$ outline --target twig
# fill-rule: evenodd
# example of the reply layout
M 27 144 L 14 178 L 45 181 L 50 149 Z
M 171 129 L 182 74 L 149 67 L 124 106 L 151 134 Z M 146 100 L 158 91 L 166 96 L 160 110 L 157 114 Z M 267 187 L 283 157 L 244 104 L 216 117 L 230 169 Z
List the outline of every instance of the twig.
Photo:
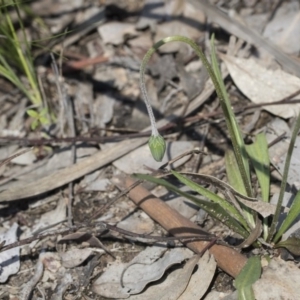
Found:
M 43 262 L 42 264 L 41 258 L 39 258 L 35 268 L 35 270 L 34 274 L 31 278 L 25 285 L 22 291 L 21 292 L 21 300 L 29 300 L 32 293 L 32 291 L 42 276 L 44 269 Z
M 20 152 L 19 152 L 10 156 L 1 162 L 0 163 L 0 168 L 3 165 L 7 164 L 15 158 L 30 151 L 32 151 L 32 148 L 28 149 L 21 150 Z
M 199 234 L 195 235 L 190 234 L 182 237 L 170 237 L 154 236 L 136 233 L 122 229 L 114 225 L 109 224 L 105 222 L 97 222 L 95 223 L 79 224 L 67 229 L 59 229 L 51 232 L 47 232 L 36 235 L 7 245 L 5 245 L 6 240 L 1 242 L 0 247 L 0 252 L 2 252 L 13 248 L 22 246 L 30 243 L 36 240 L 40 240 L 44 238 L 49 237 L 60 235 L 64 236 L 65 235 L 75 232 L 79 230 L 82 231 L 84 230 L 88 233 L 96 236 L 108 230 L 116 232 L 124 236 L 129 236 L 134 238 L 139 239 L 164 242 L 169 241 L 173 241 L 177 240 L 182 241 L 188 241 L 203 240 L 207 241 L 214 240 L 216 236 L 207 233 L 200 235 Z
M 150 217 L 156 221 L 171 234 L 177 237 L 184 238 L 193 232 L 202 235 L 208 234 L 207 233 L 189 220 L 184 217 L 179 213 L 171 208 L 164 202 L 150 194 L 147 190 L 140 186 L 139 186 L 130 191 L 129 195 L 133 202 L 144 210 Z M 236 278 L 248 259 L 233 249 L 220 245 L 213 245 L 209 250 L 211 254 L 213 254 L 217 262 L 219 267 L 232 276 Z M 207 246 L 207 242 L 201 241 L 193 241 L 185 243 L 189 248 L 199 254 Z M 131 178 L 127 176 L 125 180 L 126 182 L 125 187 L 131 186 L 135 181 Z

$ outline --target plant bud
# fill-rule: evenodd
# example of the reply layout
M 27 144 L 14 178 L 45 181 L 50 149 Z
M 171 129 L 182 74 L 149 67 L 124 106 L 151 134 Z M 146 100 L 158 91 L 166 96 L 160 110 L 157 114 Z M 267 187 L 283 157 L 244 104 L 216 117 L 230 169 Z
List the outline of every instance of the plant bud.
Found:
M 165 153 L 166 148 L 166 144 L 164 138 L 160 135 L 152 135 L 149 140 L 148 143 L 151 153 L 154 159 L 159 162 L 162 161 L 163 158 Z

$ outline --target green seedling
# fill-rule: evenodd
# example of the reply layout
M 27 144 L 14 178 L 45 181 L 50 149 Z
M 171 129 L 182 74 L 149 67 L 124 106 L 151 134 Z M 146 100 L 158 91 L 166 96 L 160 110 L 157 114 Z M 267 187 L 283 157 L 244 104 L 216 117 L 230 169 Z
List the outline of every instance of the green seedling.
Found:
M 0 75 L 7 79 L 19 89 L 31 102 L 36 109 L 34 114 L 32 110 L 26 112 L 33 117 L 33 123 L 30 127 L 35 128 L 40 124 L 44 125 L 49 124 L 49 122 L 44 111 L 46 107 L 43 107 L 42 98 L 31 54 L 31 46 L 28 40 L 26 32 L 20 13 L 20 3 L 14 0 L 9 3 L 1 1 L 0 18 Z M 17 13 L 18 19 L 18 24 L 21 30 L 21 34 L 18 35 L 9 13 L 8 6 L 12 6 Z M 27 78 L 25 80 L 19 79 L 23 77 Z
M 31 129 L 34 130 L 39 126 L 39 124 L 47 125 L 49 124 L 49 120 L 47 116 L 48 113 L 46 108 L 44 108 L 38 112 L 34 110 L 30 109 L 28 109 L 26 113 L 31 117 L 33 118 L 33 120 L 31 124 Z

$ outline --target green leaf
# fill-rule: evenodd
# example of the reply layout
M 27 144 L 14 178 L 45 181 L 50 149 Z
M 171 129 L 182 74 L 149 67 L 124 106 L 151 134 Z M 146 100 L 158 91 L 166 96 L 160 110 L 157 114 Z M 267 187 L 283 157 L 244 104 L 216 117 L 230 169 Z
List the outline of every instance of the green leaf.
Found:
M 230 185 L 241 194 L 243 195 L 247 195 L 246 189 L 243 182 L 238 164 L 237 163 L 234 152 L 231 150 L 227 150 L 225 154 L 225 163 L 227 178 Z
M 270 170 L 269 166 L 270 162 L 269 157 L 268 144 L 264 132 L 257 135 L 254 143 L 246 146 L 246 149 L 256 173 L 261 189 L 262 197 L 262 201 L 269 202 L 270 179 Z
M 260 278 L 261 272 L 261 266 L 260 259 L 258 256 L 254 256 L 249 258 L 246 264 L 238 275 L 235 280 L 234 285 L 238 291 L 238 299 L 241 300 L 255 300 L 254 291 L 253 293 L 252 284 L 254 283 Z
M 237 163 L 235 155 L 233 151 L 231 150 L 227 150 L 225 156 L 225 162 L 227 177 L 230 185 L 240 193 L 247 196 L 247 192 L 241 175 L 239 166 Z M 248 221 L 252 228 L 255 228 L 255 220 L 254 216 L 255 214 L 252 210 L 241 203 L 241 207 L 243 208 L 244 216 Z
M 297 217 L 299 216 L 300 212 L 300 191 L 298 191 L 294 199 L 290 209 L 280 228 L 279 229 L 274 238 L 274 239 L 275 244 L 280 238 L 292 224 Z
M 278 243 L 273 247 L 276 248 L 282 248 L 282 247 L 287 249 L 288 251 L 297 256 L 300 256 L 300 239 L 295 237 L 291 237 L 284 241 L 282 241 Z
M 250 158 L 252 165 L 254 168 L 261 190 L 262 200 L 265 202 L 269 202 L 270 180 L 270 167 L 269 169 L 270 161 L 269 156 L 268 145 L 265 134 L 261 133 L 257 135 L 254 143 L 246 146 L 246 149 Z M 267 239 L 269 229 L 268 218 L 263 219 L 263 233 L 264 239 Z
M 49 110 L 45 107 L 43 107 L 40 111 L 40 116 L 46 116 L 48 111 Z
M 167 189 L 176 193 L 192 201 L 207 212 L 209 215 L 223 223 L 232 230 L 241 235 L 242 237 L 247 238 L 249 234 L 237 221 L 218 204 L 203 200 L 200 199 L 188 193 L 182 191 L 175 186 L 166 181 L 167 180 L 157 178 L 149 175 L 141 174 L 135 174 L 135 177 L 144 180 L 166 187 Z
M 44 116 L 40 116 L 39 119 L 40 123 L 43 125 L 49 125 L 50 123 L 49 119 L 48 118 Z
M 31 125 L 31 129 L 34 130 L 38 127 L 39 123 L 39 121 L 40 120 L 36 119 L 32 121 Z
M 251 184 L 250 173 L 248 159 L 243 139 L 233 111 L 231 105 L 222 77 L 220 69 L 218 65 L 214 43 L 214 35 L 212 35 L 211 42 L 211 57 L 213 72 L 216 77 L 217 85 L 215 84 L 216 89 L 225 118 L 226 124 L 231 138 L 234 151 L 237 163 L 238 164 L 242 180 L 247 193 L 245 195 L 253 198 L 253 194 Z
M 274 215 L 267 240 L 267 242 L 270 242 L 273 238 L 276 228 L 280 214 L 283 200 L 287 182 L 289 167 L 290 167 L 291 159 L 294 148 L 298 133 L 300 129 L 300 114 L 298 114 L 292 133 L 290 142 L 286 158 L 283 172 L 282 179 L 279 196 L 276 208 L 276 211 Z
M 171 170 L 172 174 L 181 182 L 200 194 L 212 201 L 219 204 L 222 207 L 232 216 L 248 230 L 248 226 L 244 219 L 235 207 L 232 205 L 226 200 L 222 198 L 216 194 L 198 184 L 186 177 L 177 172 Z
M 166 148 L 166 144 L 164 138 L 160 135 L 151 135 L 151 136 L 148 142 L 149 147 L 152 155 L 155 160 L 159 162 L 162 161 L 163 158 L 165 153 Z
M 39 117 L 39 113 L 37 111 L 30 109 L 25 112 L 30 116 L 30 117 L 38 119 Z

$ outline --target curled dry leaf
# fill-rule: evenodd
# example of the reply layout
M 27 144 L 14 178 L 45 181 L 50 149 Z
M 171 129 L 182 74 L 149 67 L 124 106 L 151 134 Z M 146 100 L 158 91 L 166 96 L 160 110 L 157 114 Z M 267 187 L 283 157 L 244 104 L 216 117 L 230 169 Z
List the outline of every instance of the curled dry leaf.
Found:
M 238 197 L 238 201 L 242 203 L 246 206 L 256 211 L 257 212 L 265 218 L 269 216 L 274 214 L 276 209 L 276 205 L 265 202 L 259 201 L 251 201 L 239 198 Z
M 168 252 L 161 258 L 152 264 L 150 265 L 146 265 L 143 263 L 136 263 L 129 266 L 124 273 L 123 280 L 124 286 L 130 290 L 130 294 L 136 294 L 141 292 L 145 287 L 149 283 L 157 280 L 161 278 L 167 269 L 173 265 L 181 262 L 185 259 L 191 256 L 192 252 L 185 248 L 175 248 Z
M 187 261 L 183 267 L 179 267 L 172 271 L 163 281 L 151 286 L 143 293 L 138 295 L 134 295 L 129 298 L 132 300 L 144 300 L 142 299 L 154 300 L 158 299 L 162 300 L 177 299 L 182 293 L 185 290 L 195 266 L 199 260 L 199 256 L 195 255 Z
M 152 247 L 149 247 L 133 259 L 129 264 L 117 263 L 110 265 L 108 269 L 93 283 L 93 291 L 99 295 L 110 298 L 127 298 L 131 295 L 140 293 L 145 287 L 149 283 L 160 279 L 168 268 L 173 265 L 180 263 L 194 254 L 191 251 L 185 248 L 177 248 L 170 250 L 163 247 L 156 246 Z M 156 292 L 156 298 L 151 298 L 142 294 L 144 298 L 140 299 L 163 299 Z M 166 287 L 164 285 L 163 294 L 164 296 Z M 161 283 L 159 283 L 155 288 L 160 287 Z M 169 274 L 166 279 L 169 280 Z M 123 286 L 121 285 L 121 281 L 123 281 Z
M 193 274 L 190 279 L 187 287 L 182 295 L 177 300 L 196 300 L 201 299 L 206 292 L 211 283 L 213 277 L 215 273 L 216 267 L 216 262 L 213 256 L 212 257 L 207 250 L 202 257 L 197 261 L 198 268 Z
M 232 78 L 238 88 L 253 102 L 257 104 L 261 103 L 279 101 L 289 96 L 293 93 L 299 90 L 300 84 L 300 79 L 297 77 L 280 70 L 269 70 L 258 64 L 252 57 L 245 59 L 225 55 L 221 55 Z M 300 110 L 300 104 L 289 105 L 283 105 L 265 106 L 264 109 L 275 115 L 285 118 L 289 118 L 297 115 Z

